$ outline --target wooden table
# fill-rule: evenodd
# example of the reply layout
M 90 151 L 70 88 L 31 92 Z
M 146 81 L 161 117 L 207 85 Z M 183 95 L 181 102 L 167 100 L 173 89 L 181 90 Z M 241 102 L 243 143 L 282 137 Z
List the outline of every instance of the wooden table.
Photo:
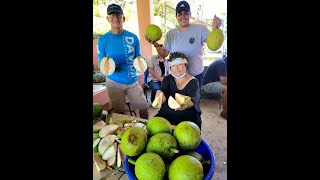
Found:
M 106 180 L 129 180 L 129 179 L 125 172 L 124 165 L 123 165 L 119 168 L 118 168 L 111 170 L 107 168 L 101 171 L 98 170 L 93 161 L 93 180 L 101 180 L 99 179 Z M 136 117 L 122 114 L 114 113 L 110 113 L 112 114 L 108 114 L 107 119 L 104 121 L 108 124 L 109 124 L 110 118 L 114 116 L 116 116 L 120 117 L 124 119 L 131 120 L 141 120 L 146 121 L 146 120 L 139 117 Z

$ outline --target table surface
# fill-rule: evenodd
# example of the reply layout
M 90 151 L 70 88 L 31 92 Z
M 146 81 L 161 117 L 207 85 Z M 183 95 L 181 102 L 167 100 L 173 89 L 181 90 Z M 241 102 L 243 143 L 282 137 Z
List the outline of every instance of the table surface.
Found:
M 102 84 L 97 84 L 99 85 L 93 84 L 93 94 L 96 94 L 106 89 L 106 86 Z
M 107 168 L 101 171 L 98 170 L 93 161 L 93 180 L 129 180 L 128 176 L 127 176 L 123 164 L 121 167 L 113 169 L 112 170 Z M 114 113 L 109 113 L 105 122 L 108 124 L 110 117 L 116 116 L 120 117 L 124 119 L 131 120 L 144 120 L 144 121 L 146 120 L 139 117 L 131 116 L 122 114 Z

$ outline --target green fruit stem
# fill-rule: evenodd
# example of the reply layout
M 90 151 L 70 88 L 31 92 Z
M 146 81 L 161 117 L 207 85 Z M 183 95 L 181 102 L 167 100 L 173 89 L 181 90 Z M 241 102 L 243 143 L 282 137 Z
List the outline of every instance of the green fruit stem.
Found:
M 131 122 L 135 123 L 136 122 L 141 123 L 147 125 L 147 122 L 146 121 L 138 120 L 134 120 Z
M 172 147 L 170 147 L 169 150 L 175 153 L 179 153 L 179 150 L 176 149 Z
M 136 161 L 134 161 L 134 160 L 130 158 L 129 157 L 128 162 L 134 165 L 136 165 Z
M 212 161 L 209 160 L 201 162 L 203 164 L 211 164 L 211 162 Z

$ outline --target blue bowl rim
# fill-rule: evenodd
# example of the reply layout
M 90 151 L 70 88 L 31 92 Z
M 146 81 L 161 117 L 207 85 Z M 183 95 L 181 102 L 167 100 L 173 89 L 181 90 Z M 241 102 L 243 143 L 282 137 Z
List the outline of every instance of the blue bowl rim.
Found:
M 210 156 L 210 162 L 211 160 L 210 168 L 208 173 L 204 178 L 204 180 L 211 180 L 212 176 L 213 177 L 215 169 L 215 156 L 211 148 L 204 139 L 201 139 L 201 143 L 203 143 L 206 147 L 206 148 L 210 150 L 209 152 Z M 130 180 L 137 180 L 136 175 L 132 173 L 130 169 L 128 160 L 130 157 L 126 155 L 126 157 L 124 163 L 125 171 L 127 175 Z

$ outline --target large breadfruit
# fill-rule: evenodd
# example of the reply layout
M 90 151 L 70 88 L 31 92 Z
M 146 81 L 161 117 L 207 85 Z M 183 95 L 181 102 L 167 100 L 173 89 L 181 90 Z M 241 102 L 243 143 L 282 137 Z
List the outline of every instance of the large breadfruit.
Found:
M 153 41 L 157 41 L 161 39 L 162 35 L 162 31 L 161 31 L 160 27 L 154 24 L 149 24 L 146 28 L 146 35 L 149 39 Z
M 215 51 L 219 49 L 222 45 L 224 40 L 224 35 L 222 30 L 217 28 L 217 29 L 212 30 L 208 36 L 207 41 L 207 45 L 210 50 Z

